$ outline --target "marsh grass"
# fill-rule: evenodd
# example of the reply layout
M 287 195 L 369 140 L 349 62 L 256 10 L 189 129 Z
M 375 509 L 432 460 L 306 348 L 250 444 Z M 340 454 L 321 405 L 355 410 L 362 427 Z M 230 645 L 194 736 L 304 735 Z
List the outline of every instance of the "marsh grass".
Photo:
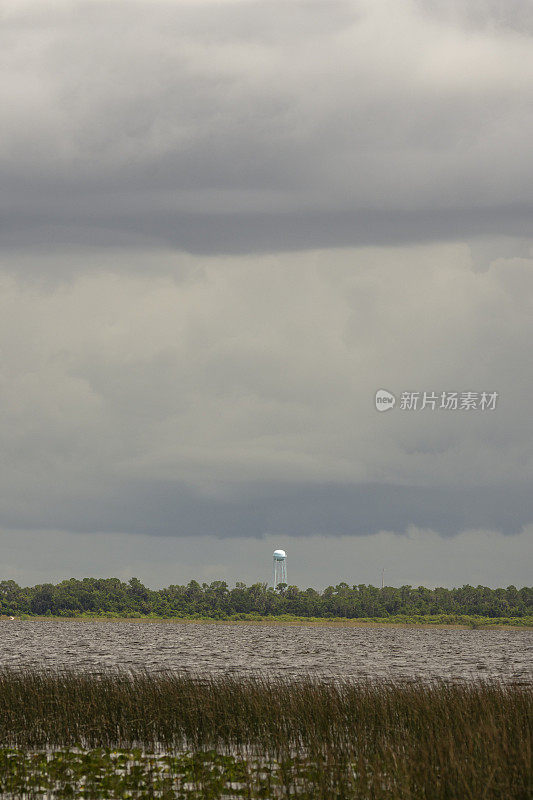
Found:
M 18 620 L 42 621 L 74 619 L 115 622 L 180 624 L 227 624 L 298 625 L 328 627 L 396 627 L 481 629 L 485 630 L 500 629 L 533 629 L 533 615 L 518 617 L 495 617 L 460 614 L 408 615 L 404 614 L 390 615 L 386 617 L 349 617 L 335 616 L 325 617 L 301 616 L 290 614 L 281 614 L 273 615 L 250 612 L 227 614 L 221 612 L 215 617 L 208 614 L 188 614 L 177 616 L 163 616 L 152 613 L 148 614 L 137 614 L 114 612 L 71 612 L 61 615 L 31 615 L 22 613 L 17 615 Z M 0 615 L 0 621 L 10 621 L 10 617 Z
M 4 671 L 0 673 L 0 743 L 4 748 L 0 762 L 0 792 L 5 792 L 9 777 L 11 796 L 44 797 L 35 789 L 40 780 L 29 777 L 41 769 L 41 782 L 51 796 L 64 797 L 61 781 L 51 788 L 50 776 L 68 768 L 78 777 L 74 797 L 254 797 L 344 798 L 456 800 L 478 799 L 531 800 L 531 730 L 533 698 L 532 686 L 485 682 L 382 683 L 324 682 L 308 679 L 286 681 L 263 678 L 197 677 L 173 673 L 152 674 L 111 672 L 98 675 L 51 672 Z M 33 779 L 35 794 L 15 793 L 15 785 L 28 788 Z M 116 761 L 122 757 L 122 779 Z

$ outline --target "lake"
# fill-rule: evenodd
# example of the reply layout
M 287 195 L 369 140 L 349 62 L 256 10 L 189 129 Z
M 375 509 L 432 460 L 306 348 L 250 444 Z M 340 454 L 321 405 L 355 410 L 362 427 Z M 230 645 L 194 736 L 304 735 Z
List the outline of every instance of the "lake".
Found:
M 6 620 L 0 623 L 0 667 L 67 668 L 94 672 L 111 668 L 156 671 L 173 669 L 201 674 L 248 674 L 252 672 L 275 676 L 295 677 L 304 674 L 322 678 L 330 677 L 396 679 L 408 678 L 495 679 L 514 681 L 533 681 L 533 630 L 479 630 L 384 627 L 341 627 L 271 624 L 150 623 L 95 620 Z

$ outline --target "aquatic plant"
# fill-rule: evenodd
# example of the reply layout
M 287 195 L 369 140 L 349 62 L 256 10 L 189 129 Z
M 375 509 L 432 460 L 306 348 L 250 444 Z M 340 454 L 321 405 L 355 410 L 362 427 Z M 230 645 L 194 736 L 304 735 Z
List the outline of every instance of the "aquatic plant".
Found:
M 6 780 L 30 781 L 31 769 L 42 774 L 43 786 L 68 760 L 74 772 L 98 761 L 98 769 L 113 775 L 114 750 L 122 751 L 126 772 L 137 763 L 140 785 L 153 788 L 152 794 L 136 794 L 124 785 L 124 795 L 111 794 L 111 776 L 104 794 L 82 795 L 71 781 L 73 796 L 110 797 L 228 797 L 373 798 L 377 800 L 484 798 L 491 800 L 525 800 L 531 796 L 531 723 L 533 719 L 533 686 L 492 682 L 450 683 L 320 682 L 311 679 L 271 680 L 266 678 L 198 677 L 165 672 L 160 674 L 109 672 L 98 675 L 57 672 L 4 671 L 0 673 L 0 744 L 5 748 L 0 759 L 0 792 L 8 792 Z M 176 759 L 167 777 L 175 783 L 162 786 L 161 758 Z M 95 776 L 88 773 L 81 783 L 92 780 L 96 791 Z

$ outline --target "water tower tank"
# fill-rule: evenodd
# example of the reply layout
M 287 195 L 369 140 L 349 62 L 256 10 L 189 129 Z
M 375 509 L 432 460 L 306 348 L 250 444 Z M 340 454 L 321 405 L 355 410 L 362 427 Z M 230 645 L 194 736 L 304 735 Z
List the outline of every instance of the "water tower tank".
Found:
M 287 572 L 286 565 L 287 559 L 286 552 L 281 549 L 276 549 L 273 553 L 273 579 L 272 579 L 274 590 L 279 583 L 287 584 Z

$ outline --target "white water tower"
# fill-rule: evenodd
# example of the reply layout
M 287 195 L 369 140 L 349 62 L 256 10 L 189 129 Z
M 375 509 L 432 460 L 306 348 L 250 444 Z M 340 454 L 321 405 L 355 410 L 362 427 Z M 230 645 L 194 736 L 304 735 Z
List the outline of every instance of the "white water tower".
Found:
M 280 549 L 276 549 L 273 554 L 273 586 L 275 590 L 279 583 L 287 583 L 287 572 L 286 563 L 287 559 L 286 552 Z

